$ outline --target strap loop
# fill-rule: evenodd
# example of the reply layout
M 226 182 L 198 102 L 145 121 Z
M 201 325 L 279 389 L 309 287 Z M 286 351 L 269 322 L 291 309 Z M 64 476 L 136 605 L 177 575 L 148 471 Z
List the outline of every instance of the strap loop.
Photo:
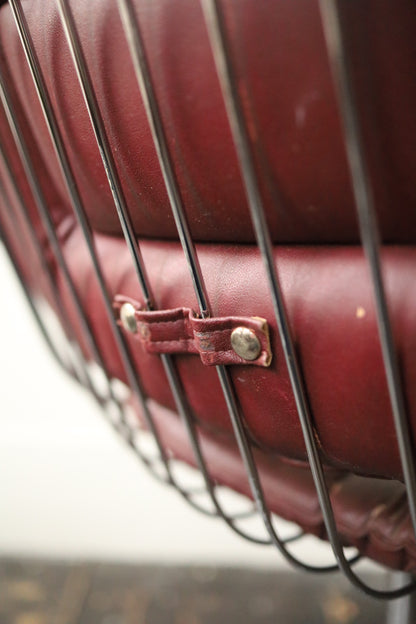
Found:
M 149 353 L 166 353 L 177 354 L 188 353 L 199 354 L 204 365 L 245 365 L 249 364 L 268 368 L 272 359 L 267 321 L 259 317 L 239 317 L 235 316 L 199 319 L 190 308 L 177 308 L 169 310 L 151 311 L 142 308 L 141 304 L 128 297 L 117 295 L 114 300 L 113 306 L 116 312 L 117 323 L 141 342 Z

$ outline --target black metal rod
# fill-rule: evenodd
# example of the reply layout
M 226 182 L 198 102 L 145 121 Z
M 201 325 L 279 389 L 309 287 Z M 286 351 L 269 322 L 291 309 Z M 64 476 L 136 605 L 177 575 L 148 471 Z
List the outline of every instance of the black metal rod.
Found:
M 151 310 L 155 308 L 155 303 L 146 269 L 135 233 L 106 131 L 79 38 L 72 12 L 66 0 L 57 0 L 58 7 L 62 23 L 92 126 L 122 229 L 139 281 L 147 309 Z M 213 485 L 201 454 L 187 400 L 170 355 L 163 354 L 161 358 L 173 395 L 178 411 L 185 425 L 197 463 L 202 473 L 209 494 L 212 501 Z M 174 483 L 182 495 L 184 495 L 193 506 L 207 515 L 217 515 L 218 509 L 212 512 L 199 506 L 196 502 L 190 500 L 185 490 L 176 483 Z M 171 472 L 170 479 L 174 481 Z
M 146 307 L 150 310 L 154 304 L 154 298 L 150 288 L 150 283 L 128 210 L 123 191 L 97 100 L 87 66 L 69 3 L 65 0 L 57 0 L 57 4 L 65 34 L 83 95 L 102 161 L 108 180 L 114 203 L 128 248 L 134 260 L 134 265 L 145 300 Z
M 416 468 L 414 458 L 414 450 L 402 384 L 398 360 L 390 318 L 382 271 L 380 252 L 381 243 L 378 222 L 368 170 L 355 97 L 343 35 L 338 0 L 319 0 L 322 21 L 344 135 L 345 144 L 362 244 L 371 275 L 380 343 L 399 451 L 407 493 L 407 498 L 414 534 L 416 538 Z M 406 586 L 416 589 L 416 580 Z
M 380 598 L 386 599 L 406 595 L 415 585 L 408 585 L 394 591 L 381 591 L 373 589 L 363 582 L 351 569 L 351 561 L 347 560 L 339 537 L 321 460 L 315 439 L 312 421 L 305 387 L 302 378 L 285 309 L 280 285 L 275 266 L 270 235 L 266 220 L 244 115 L 236 84 L 236 80 L 231 62 L 222 14 L 217 0 L 201 0 L 204 12 L 214 58 L 235 146 L 254 229 L 268 279 L 277 323 L 301 425 L 311 469 L 329 539 L 340 568 L 353 584 L 368 594 Z
M 414 587 L 413 583 L 394 591 L 382 592 L 368 587 L 353 573 L 346 558 L 337 532 L 329 495 L 316 442 L 306 394 L 290 331 L 274 261 L 272 245 L 262 204 L 243 112 L 228 51 L 225 30 L 217 0 L 202 0 L 213 52 L 239 161 L 256 236 L 270 285 L 273 304 L 313 475 L 328 534 L 340 567 L 354 584 L 373 596 L 387 598 L 402 596 Z M 363 243 L 372 273 L 378 316 L 380 338 L 406 484 L 412 496 L 410 503 L 413 525 L 416 518 L 416 482 L 411 443 L 393 338 L 390 326 L 379 257 L 377 225 L 369 191 L 358 127 L 351 124 L 351 118 L 356 122 L 356 112 L 351 92 L 346 107 L 346 138 Z M 136 20 L 129 0 L 118 0 L 124 22 L 127 12 L 132 12 L 125 27 L 139 84 L 180 238 L 189 267 L 202 316 L 209 315 L 209 302 L 197 254 L 190 234 L 166 140 Z M 142 401 L 148 428 L 152 431 L 170 482 L 200 511 L 208 512 L 189 499 L 190 492 L 183 491 L 173 480 L 167 460 L 126 344 L 112 314 L 111 300 L 101 270 L 92 234 L 76 185 L 21 7 L 20 0 L 9 0 L 63 174 L 73 203 L 79 203 L 74 209 L 83 231 L 94 265 L 97 276 L 101 275 L 103 295 L 114 323 L 113 332 L 120 337 L 122 355 L 126 355 L 134 377 L 129 382 Z M 129 248 L 148 309 L 153 309 L 154 302 L 149 281 L 126 203 L 114 160 L 73 19 L 67 0 L 57 0 L 62 20 L 124 235 Z M 300 562 L 289 553 L 275 532 L 248 437 L 243 424 L 237 399 L 228 370 L 223 366 L 218 366 L 217 371 L 254 498 L 271 539 L 259 543 L 274 543 L 288 560 L 295 565 L 309 570 L 330 571 L 334 566 L 316 568 Z M 215 506 L 214 488 L 201 451 L 196 430 L 179 377 L 170 356 L 161 355 L 178 410 L 184 421 L 198 465 Z M 43 212 L 46 208 L 45 200 L 12 109 L 6 105 L 5 109 L 36 203 L 44 207 L 39 211 L 48 234 L 53 224 Z M 50 243 L 73 297 L 87 339 L 92 341 L 92 353 L 105 371 L 102 359 L 61 250 L 58 239 L 51 236 Z M 341 69 L 337 66 L 335 79 L 341 81 L 340 91 L 347 86 L 346 61 L 342 56 Z M 338 18 L 330 0 L 320 0 L 328 22 Z M 242 533 L 233 523 L 236 517 L 230 519 L 219 506 L 219 513 L 233 529 L 252 541 L 259 541 Z M 1 100 L 7 104 L 7 94 L 3 88 Z M 111 383 L 107 376 L 110 392 Z
M 162 121 L 154 91 L 146 56 L 134 10 L 130 2 L 120 1 L 118 5 L 137 79 L 155 146 L 178 233 L 192 279 L 201 317 L 210 316 L 209 300 L 195 247 L 192 240 L 168 147 Z M 195 455 L 199 467 L 203 474 L 209 474 L 195 431 L 191 432 L 188 430 Z M 210 487 L 211 499 L 219 515 L 229 524 L 231 519 L 222 508 L 214 492 L 214 488 Z M 270 540 L 256 537 L 243 533 L 245 538 L 258 543 L 270 544 Z M 231 524 L 233 529 L 242 534 L 240 529 Z
M 153 86 L 146 56 L 137 20 L 130 0 L 118 0 L 119 9 L 129 46 L 138 84 L 142 97 L 164 180 L 178 232 L 191 275 L 202 316 L 210 313 L 210 305 L 196 251 L 192 240 L 167 143 L 162 120 Z M 280 539 L 275 532 L 263 492 L 259 475 L 248 438 L 242 420 L 238 403 L 229 372 L 225 366 L 217 366 L 216 368 L 240 452 L 247 474 L 251 491 L 258 510 L 263 520 L 271 541 L 293 565 L 309 570 L 330 571 L 335 566 L 327 566 L 319 568 L 305 564 L 294 557 L 285 547 L 285 541 Z
M 70 363 L 65 362 L 48 331 L 47 326 L 37 308 L 33 294 L 26 282 L 19 266 L 18 259 L 15 254 L 5 229 L 0 223 L 0 235 L 15 272 L 22 291 L 35 319 L 41 333 L 53 356 L 61 367 L 79 382 L 81 381 L 78 377 L 75 370 Z M 0 185 L 0 196 L 5 204 L 7 201 L 3 193 L 2 183 Z
M 88 328 L 88 322 L 85 316 L 74 284 L 61 249 L 52 220 L 48 212 L 46 200 L 37 177 L 36 173 L 26 142 L 23 137 L 20 126 L 14 111 L 11 99 L 6 87 L 3 75 L 0 69 L 0 100 L 3 106 L 26 176 L 35 201 L 42 224 L 45 229 L 51 249 L 60 268 L 72 297 L 79 321 L 84 332 L 88 329 L 87 339 L 89 348 L 94 355 L 98 353 L 95 341 Z M 83 381 L 94 394 L 94 386 L 89 374 L 82 354 L 76 341 L 73 345 L 77 352 L 77 360 L 84 377 Z
M 413 529 L 416 537 L 416 468 L 414 458 L 414 450 L 401 380 L 400 371 L 386 297 L 380 255 L 380 239 L 378 221 L 374 205 L 370 179 L 368 172 L 353 88 L 349 73 L 348 63 L 343 38 L 338 4 L 336 0 L 320 0 L 320 6 L 325 35 L 344 133 L 344 137 L 360 230 L 361 239 L 371 274 L 376 308 L 379 335 L 386 377 L 396 432 Z
M 154 143 L 176 226 L 192 278 L 201 316 L 204 317 L 210 314 L 207 293 L 197 254 L 193 243 L 185 214 L 179 189 L 167 142 L 162 120 L 152 82 L 148 64 L 137 21 L 132 4 L 127 0 L 117 0 L 120 13 L 141 95 Z
M 66 337 L 71 343 L 76 344 L 75 334 L 61 300 L 57 295 L 54 277 L 51 267 L 46 259 L 37 237 L 34 232 L 22 194 L 18 186 L 9 161 L 0 143 L 0 162 L 10 184 L 17 201 L 18 209 L 23 219 L 27 233 L 33 246 L 44 277 L 47 282 L 50 294 L 53 299 L 53 304 L 58 312 L 64 324 Z M 18 260 L 12 250 L 12 246 L 5 233 L 5 228 L 3 227 L 6 249 L 15 266 L 15 271 L 27 300 L 35 316 L 38 325 L 52 353 L 60 365 L 72 376 L 80 381 L 75 370 L 70 363 L 63 360 L 40 314 L 31 295 L 28 287 L 19 268 Z M 13 224 L 17 229 L 16 215 L 12 209 L 3 184 L 0 180 L 0 196 L 3 201 L 4 208 Z
M 58 4 L 63 24 L 72 56 L 100 152 L 113 196 L 124 235 L 130 251 L 144 296 L 147 308 L 152 310 L 155 306 L 151 291 L 150 284 L 133 228 L 114 160 L 91 80 L 71 11 L 67 2 L 58 0 Z M 205 509 L 189 499 L 188 493 L 176 483 L 174 484 L 193 506 L 207 515 L 216 515 L 220 513 L 224 519 L 237 533 L 257 543 L 270 543 L 265 540 L 250 536 L 234 525 L 234 518 L 224 516 L 213 494 L 214 488 L 200 448 L 192 418 L 183 389 L 174 366 L 171 356 L 163 354 L 161 358 L 175 401 L 179 413 L 185 425 L 198 466 L 202 473 L 211 500 L 214 504 L 214 512 Z
M 147 405 L 145 395 L 135 372 L 131 356 L 123 335 L 114 318 L 111 300 L 104 277 L 87 217 L 70 164 L 49 96 L 23 11 L 19 0 L 10 0 L 10 4 L 28 64 L 57 157 L 69 194 L 72 206 L 87 245 L 106 308 L 107 315 L 126 373 L 131 388 L 140 401 L 147 426 L 154 436 L 162 462 L 166 470 L 170 483 L 168 461 L 160 440 L 156 427 Z M 30 181 L 46 224 L 48 236 L 54 243 L 54 249 L 60 257 L 60 265 L 64 273 L 72 281 L 58 241 L 39 185 L 33 168 L 29 160 L 27 149 L 20 150 L 27 166 L 27 172 L 30 176 Z M 18 148 L 22 146 L 23 139 L 11 106 L 6 102 L 9 122 Z M 83 328 L 87 338 L 91 340 L 92 335 L 88 327 Z M 99 353 L 97 353 L 97 360 L 105 371 L 105 366 Z M 77 301 L 78 296 L 74 285 L 71 289 Z M 82 305 L 79 301 L 80 312 L 83 313 Z M 147 466 L 148 464 L 144 457 L 140 457 Z

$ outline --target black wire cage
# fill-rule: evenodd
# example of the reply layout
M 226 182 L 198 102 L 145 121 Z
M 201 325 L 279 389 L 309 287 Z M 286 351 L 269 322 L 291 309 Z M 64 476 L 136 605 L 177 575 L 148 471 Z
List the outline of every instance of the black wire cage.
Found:
M 109 371 L 81 299 L 72 270 L 68 264 L 33 157 L 14 104 L 12 88 L 3 66 L 0 70 L 0 98 L 27 183 L 48 241 L 53 261 L 59 268 L 73 311 L 69 312 L 56 287 L 56 273 L 39 240 L 20 182 L 16 176 L 7 150 L 1 145 L 0 160 L 8 182 L 1 178 L 2 209 L 16 228 L 24 226 L 35 250 L 56 311 L 62 322 L 67 341 L 65 348 L 55 342 L 36 295 L 29 285 L 0 214 L 2 238 L 16 269 L 28 301 L 42 333 L 59 364 L 92 393 L 115 428 L 156 478 L 175 488 L 190 505 L 205 514 L 221 518 L 234 532 L 255 543 L 273 546 L 295 567 L 323 574 L 340 568 L 351 583 L 371 596 L 389 600 L 411 595 L 416 586 L 409 574 L 399 588 L 382 590 L 369 587 L 352 568 L 361 555 L 347 556 L 337 527 L 324 465 L 316 436 L 301 364 L 286 309 L 261 192 L 259 174 L 254 161 L 252 143 L 227 36 L 222 5 L 219 0 L 200 0 L 204 17 L 257 244 L 266 276 L 274 313 L 306 448 L 309 464 L 325 527 L 336 560 L 333 565 L 317 566 L 305 563 L 291 552 L 290 543 L 304 538 L 302 529 L 286 539 L 278 535 L 264 490 L 253 447 L 228 367 L 223 364 L 216 364 L 216 372 L 254 503 L 247 511 L 232 514 L 221 501 L 218 484 L 212 477 L 200 439 L 198 423 L 193 416 L 173 354 L 163 352 L 159 356 L 191 449 L 203 485 L 196 489 L 184 485 L 175 470 L 176 459 L 169 452 L 153 416 L 152 408 L 136 369 L 124 330 L 137 332 L 137 323 L 128 303 L 122 306 L 121 323 L 114 313 L 114 305 L 82 196 L 67 150 L 58 119 L 54 95 L 48 88 L 27 21 L 33 3 L 9 0 L 8 4 L 36 90 L 71 206 L 89 253 L 90 262 L 99 285 L 112 334 L 128 381 L 129 392 L 141 406 L 144 423 L 140 427 L 131 413 L 131 397 L 121 396 Z M 412 525 L 416 531 L 416 484 L 414 451 L 399 360 L 392 330 L 381 259 L 381 240 L 353 86 L 350 76 L 350 63 L 344 43 L 341 3 L 334 0 L 319 0 L 319 7 L 344 136 L 362 247 L 371 277 L 381 349 Z M 190 272 L 201 319 L 212 317 L 212 308 L 197 250 L 191 234 L 146 53 L 139 16 L 132 0 L 116 0 L 126 40 L 181 245 Z M 131 258 L 147 312 L 157 310 L 149 274 L 134 228 L 117 167 L 117 156 L 111 145 L 69 0 L 55 1 L 112 195 L 113 203 Z M 264 535 L 251 534 L 244 527 L 245 517 L 259 516 L 264 524 Z M 391 621 L 412 621 L 410 597 L 405 606 L 400 601 Z M 151 455 L 144 450 L 141 440 L 150 434 L 156 452 Z M 7 196 L 10 189 L 18 200 L 19 216 L 18 221 Z M 89 359 L 79 341 L 73 318 L 81 329 Z

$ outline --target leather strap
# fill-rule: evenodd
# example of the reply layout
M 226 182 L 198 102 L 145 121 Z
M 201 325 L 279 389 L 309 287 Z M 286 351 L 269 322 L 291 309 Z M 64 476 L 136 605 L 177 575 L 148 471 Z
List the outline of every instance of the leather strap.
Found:
M 118 324 L 125 329 L 120 318 L 120 312 L 123 305 L 127 303 L 133 306 L 137 329 L 132 335 L 141 342 L 147 352 L 153 353 L 190 354 L 199 354 L 202 363 L 208 366 L 217 365 L 252 365 L 266 367 L 270 365 L 272 358 L 267 320 L 259 317 L 240 317 L 234 316 L 215 318 L 198 318 L 190 308 L 179 308 L 157 311 L 150 311 L 143 309 L 140 303 L 128 297 L 116 295 L 113 306 L 116 312 Z M 231 345 L 231 335 L 235 329 L 244 329 L 249 330 L 254 339 L 259 341 L 259 355 L 254 359 L 247 359 L 239 355 Z

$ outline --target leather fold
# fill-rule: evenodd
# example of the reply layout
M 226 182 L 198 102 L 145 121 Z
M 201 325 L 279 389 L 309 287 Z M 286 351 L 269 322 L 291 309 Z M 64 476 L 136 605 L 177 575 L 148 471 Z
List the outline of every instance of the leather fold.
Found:
M 140 303 L 131 298 L 116 294 L 113 305 L 115 311 L 118 324 L 125 329 L 120 316 L 120 312 L 124 304 L 130 304 L 134 309 L 134 315 L 137 329 L 134 333 L 134 337 L 141 342 L 148 353 L 188 354 L 198 354 L 203 364 L 208 366 L 223 365 L 250 365 L 268 367 L 272 359 L 267 320 L 260 317 L 244 317 L 234 316 L 211 318 L 199 318 L 192 309 L 183 307 L 172 309 L 151 311 L 144 309 Z M 231 343 L 231 334 L 238 329 L 249 330 L 250 334 L 258 345 L 259 355 L 253 359 L 248 359 L 238 354 L 234 349 Z

